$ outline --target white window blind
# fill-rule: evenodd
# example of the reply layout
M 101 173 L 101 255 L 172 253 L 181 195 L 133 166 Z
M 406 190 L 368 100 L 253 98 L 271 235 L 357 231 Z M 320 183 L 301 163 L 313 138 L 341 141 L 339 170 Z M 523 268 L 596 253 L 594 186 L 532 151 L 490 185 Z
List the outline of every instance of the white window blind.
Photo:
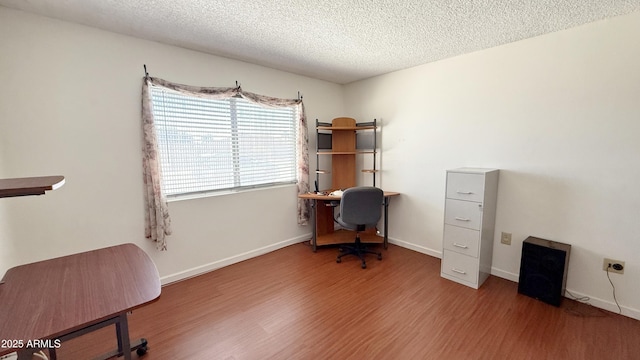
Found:
M 297 107 L 267 108 L 238 97 L 216 100 L 188 96 L 165 88 L 153 86 L 151 90 L 154 120 L 156 126 L 161 163 L 163 192 L 170 197 L 179 195 L 224 190 L 276 185 L 296 182 L 296 143 Z

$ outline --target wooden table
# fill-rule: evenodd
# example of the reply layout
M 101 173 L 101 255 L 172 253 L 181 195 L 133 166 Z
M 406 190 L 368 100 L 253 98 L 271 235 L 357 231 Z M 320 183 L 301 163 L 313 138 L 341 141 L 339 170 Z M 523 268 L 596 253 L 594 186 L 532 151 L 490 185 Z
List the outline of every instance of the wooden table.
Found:
M 9 197 L 35 195 L 40 195 L 45 194 L 45 191 L 54 190 L 64 185 L 65 181 L 64 176 L 46 176 L 42 177 L 15 178 L 5 179 L 0 179 L 0 198 Z
M 104 359 L 124 355 L 124 359 L 131 359 L 131 352 L 139 349 L 142 354 L 146 349 L 146 340 L 142 339 L 132 346 L 128 333 L 127 312 L 153 301 L 159 297 L 161 290 L 158 272 L 154 264 L 145 252 L 131 243 L 115 246 L 19 266 L 9 269 L 0 283 L 0 349 L 0 355 L 18 351 L 18 359 L 31 359 L 32 353 L 42 349 L 49 349 L 51 359 L 56 359 L 55 348 L 63 346 L 64 341 L 115 323 L 119 349 L 111 353 L 105 354 Z
M 325 245 L 347 243 L 351 243 L 355 241 L 355 236 L 353 231 L 341 229 L 337 231 L 334 230 L 334 218 L 333 209 L 339 202 L 342 197 L 313 193 L 299 195 L 299 198 L 312 200 L 312 205 L 311 222 L 314 224 L 311 242 L 314 253 L 319 245 Z M 378 236 L 375 229 L 370 229 L 360 233 L 362 243 L 383 243 L 385 250 L 388 246 L 388 209 L 390 197 L 401 195 L 397 192 L 384 191 L 384 201 L 382 205 L 384 210 L 384 233 L 382 238 Z

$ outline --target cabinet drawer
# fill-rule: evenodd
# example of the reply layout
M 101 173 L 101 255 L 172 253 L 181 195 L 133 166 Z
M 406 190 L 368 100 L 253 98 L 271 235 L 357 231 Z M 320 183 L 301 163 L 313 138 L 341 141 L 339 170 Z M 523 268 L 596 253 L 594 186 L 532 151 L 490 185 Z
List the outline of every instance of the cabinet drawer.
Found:
M 451 251 L 447 249 L 443 250 L 442 268 L 442 272 L 455 278 L 460 279 L 473 284 L 477 284 L 478 280 L 479 263 L 478 259 Z
M 445 224 L 453 225 L 470 229 L 479 230 L 482 219 L 482 207 L 480 203 L 458 200 L 446 199 L 445 204 Z
M 447 190 L 446 197 L 452 199 L 458 199 L 462 200 L 482 202 L 484 195 L 484 175 L 480 174 L 459 173 L 453 172 L 447 172 L 447 184 L 446 186 Z
M 473 257 L 478 257 L 480 237 L 480 233 L 478 230 L 474 230 L 448 225 L 444 225 L 444 248 L 453 251 Z

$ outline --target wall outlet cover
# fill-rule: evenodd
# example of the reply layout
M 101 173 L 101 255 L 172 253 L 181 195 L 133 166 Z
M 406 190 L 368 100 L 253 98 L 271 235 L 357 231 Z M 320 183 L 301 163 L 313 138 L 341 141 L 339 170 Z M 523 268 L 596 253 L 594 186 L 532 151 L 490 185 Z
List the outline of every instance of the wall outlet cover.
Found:
M 511 245 L 511 241 L 512 235 L 511 233 L 502 232 L 501 235 L 501 243 L 507 245 Z
M 613 259 L 605 258 L 604 257 L 603 264 L 603 270 L 608 272 L 613 273 L 623 274 L 624 272 L 625 262 L 623 261 Z

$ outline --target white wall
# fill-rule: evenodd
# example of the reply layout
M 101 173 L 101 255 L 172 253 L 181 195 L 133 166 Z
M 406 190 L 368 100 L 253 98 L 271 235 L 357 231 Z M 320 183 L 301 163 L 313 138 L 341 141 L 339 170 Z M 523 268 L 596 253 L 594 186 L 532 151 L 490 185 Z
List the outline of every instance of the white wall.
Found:
M 137 243 L 153 257 L 166 283 L 306 238 L 311 230 L 295 224 L 295 189 L 288 187 L 170 203 L 174 229 L 167 252 L 158 252 L 143 236 L 142 182 L 140 152 L 140 95 L 142 64 L 147 64 L 151 75 L 193 85 L 230 86 L 239 81 L 247 91 L 290 98 L 302 91 L 310 124 L 317 118 L 327 121 L 336 116 L 352 116 L 360 121 L 382 119 L 382 187 L 403 193 L 390 206 L 390 233 L 393 242 L 439 257 L 441 250 L 445 169 L 463 166 L 480 166 L 501 168 L 496 231 L 513 232 L 513 246 L 500 245 L 496 234 L 493 274 L 517 281 L 522 240 L 532 235 L 573 244 L 567 288 L 577 295 L 590 295 L 594 304 L 615 311 L 610 285 L 600 267 L 604 256 L 626 261 L 625 275 L 612 275 L 624 313 L 640 319 L 640 206 L 638 154 L 640 150 L 640 14 L 633 14 L 389 74 L 343 87 L 279 71 L 27 14 L 0 6 L 0 174 L 5 177 L 63 174 L 68 184 L 44 196 L 0 200 L 0 273 L 17 264 L 125 242 Z
M 382 188 L 403 193 L 390 207 L 390 236 L 394 242 L 439 257 L 442 249 L 445 169 L 465 166 L 501 168 L 493 266 L 493 274 L 517 281 L 522 241 L 530 235 L 572 244 L 567 287 L 573 294 L 590 296 L 594 305 L 617 311 L 606 274 L 601 268 L 604 256 L 626 261 L 625 275 L 610 275 L 616 287 L 616 295 L 626 314 L 640 319 L 640 195 L 640 65 L 640 12 L 429 64 L 346 85 L 346 113 L 351 116 L 382 119 Z M 500 231 L 514 233 L 512 246 L 500 245 Z
M 314 123 L 315 118 L 330 119 L 343 114 L 343 88 L 339 85 L 262 67 L 33 15 L 0 7 L 0 161 L 3 177 L 16 177 L 60 174 L 66 176 L 66 184 L 60 189 L 38 197 L 0 199 L 0 273 L 18 264 L 131 241 L 146 250 L 156 263 L 165 282 L 178 279 L 292 243 L 308 239 L 311 231 L 309 227 L 298 227 L 296 220 L 296 190 L 294 186 L 169 203 L 175 233 L 169 239 L 167 252 L 156 251 L 153 243 L 144 238 L 141 157 L 141 89 L 144 63 L 151 75 L 181 83 L 206 86 L 234 86 L 237 79 L 247 91 L 278 97 L 295 98 L 299 90 L 303 94 L 309 123 Z

